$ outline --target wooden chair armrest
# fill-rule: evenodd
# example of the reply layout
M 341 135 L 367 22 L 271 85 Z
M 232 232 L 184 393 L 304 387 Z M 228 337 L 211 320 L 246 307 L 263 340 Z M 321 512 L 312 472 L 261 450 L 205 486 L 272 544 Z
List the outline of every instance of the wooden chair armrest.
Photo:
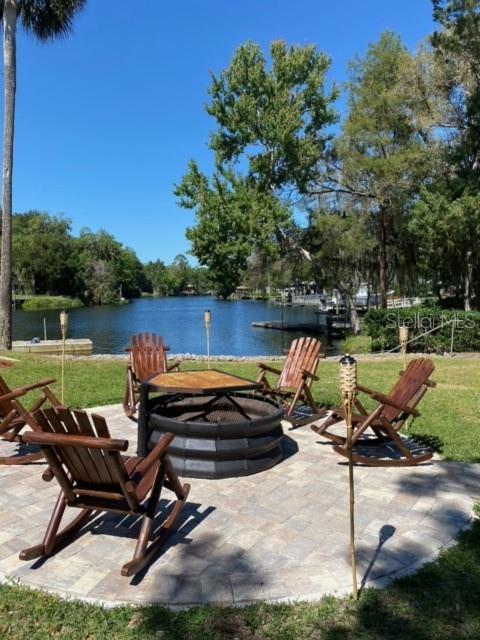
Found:
M 258 363 L 258 367 L 265 371 L 268 371 L 272 373 L 279 375 L 281 374 L 281 370 L 279 370 L 271 366 L 264 363 Z
M 49 384 L 56 382 L 56 379 L 47 379 L 34 384 L 28 385 L 14 389 L 0 397 L 2 401 L 6 401 L 12 399 L 25 395 L 30 391 L 39 388 L 47 386 Z
M 391 399 L 390 397 L 384 394 L 378 392 L 374 392 L 370 394 L 372 398 L 383 404 L 386 404 L 395 408 L 399 410 L 410 414 L 417 417 L 421 414 L 415 409 L 410 407 L 409 406 Z
M 21 436 L 22 442 L 31 443 L 41 445 L 54 445 L 72 447 L 87 447 L 93 449 L 100 449 L 108 451 L 126 451 L 129 445 L 128 440 L 122 440 L 109 438 L 78 435 L 71 435 L 55 433 L 48 433 L 36 431 L 30 431 L 25 433 Z
M 170 444 L 174 438 L 174 435 L 170 433 L 164 433 L 156 445 L 144 459 L 139 463 L 135 469 L 134 476 L 138 474 L 142 476 L 146 474 L 153 464 L 157 462 L 160 457 L 165 454 Z
M 171 364 L 167 364 L 167 370 L 168 372 L 173 370 L 174 369 L 178 369 L 181 363 L 180 361 L 177 361 Z
M 358 390 L 369 395 L 376 393 L 376 391 L 369 389 L 369 388 L 357 383 L 357 390 Z
M 319 377 L 315 374 L 307 370 L 303 369 L 301 369 L 302 375 L 310 378 L 316 381 L 320 380 L 319 379 Z

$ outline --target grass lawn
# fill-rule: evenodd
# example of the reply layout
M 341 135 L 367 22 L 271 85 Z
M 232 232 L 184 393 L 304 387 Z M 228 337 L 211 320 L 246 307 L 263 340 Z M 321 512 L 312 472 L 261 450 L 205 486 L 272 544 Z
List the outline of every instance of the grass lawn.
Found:
M 439 559 L 420 570 L 416 575 L 397 581 L 385 590 L 365 590 L 357 604 L 349 599 L 326 598 L 315 604 L 279 605 L 259 604 L 241 609 L 217 607 L 193 609 L 175 613 L 159 607 L 137 609 L 128 607 L 109 610 L 78 603 L 61 601 L 54 597 L 13 586 L 0 587 L 0 637 L 38 639 L 56 638 L 77 639 L 109 638 L 172 639 L 270 638 L 275 639 L 306 638 L 332 640 L 347 638 L 372 639 L 389 638 L 426 640 L 433 639 L 480 638 L 480 522 L 476 521 L 472 529 L 461 535 L 457 546 L 444 552 Z M 435 359 L 437 388 L 428 392 L 421 405 L 422 416 L 411 426 L 410 433 L 434 443 L 446 459 L 474 462 L 480 462 L 480 359 Z M 66 402 L 75 406 L 91 406 L 120 402 L 124 386 L 125 364 L 113 361 L 68 360 L 66 366 Z M 20 354 L 15 366 L 2 372 L 9 385 L 14 386 L 60 375 L 60 359 L 34 357 Z M 375 360 L 359 362 L 359 379 L 363 384 L 387 392 L 400 369 L 400 360 Z M 318 401 L 331 406 L 338 402 L 337 379 L 338 364 L 325 360 L 319 367 L 320 381 L 314 385 L 314 394 Z M 247 377 L 255 377 L 258 369 L 253 363 L 218 363 L 213 366 Z M 187 362 L 183 368 L 202 368 L 206 363 Z

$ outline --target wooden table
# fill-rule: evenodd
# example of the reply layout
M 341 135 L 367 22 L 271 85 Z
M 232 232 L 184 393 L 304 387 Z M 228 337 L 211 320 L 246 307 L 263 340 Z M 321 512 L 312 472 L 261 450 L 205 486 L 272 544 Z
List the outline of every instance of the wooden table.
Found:
M 250 391 L 260 389 L 262 385 L 254 381 L 214 369 L 210 370 L 204 370 L 169 372 L 154 375 L 141 385 L 140 394 L 140 402 L 138 424 L 138 455 L 144 456 L 148 454 L 147 445 L 149 436 L 148 419 L 148 410 L 149 396 L 150 392 L 182 393 L 219 396 L 228 394 L 235 391 Z

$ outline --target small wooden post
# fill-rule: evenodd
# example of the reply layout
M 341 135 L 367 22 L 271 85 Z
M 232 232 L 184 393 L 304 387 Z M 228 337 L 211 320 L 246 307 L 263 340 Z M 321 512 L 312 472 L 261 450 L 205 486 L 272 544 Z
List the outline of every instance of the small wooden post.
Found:
M 65 357 L 66 339 L 68 327 L 68 314 L 63 310 L 60 314 L 60 324 L 62 339 L 62 354 L 61 377 L 61 403 L 64 404 L 64 379 L 65 361 Z
M 455 319 L 452 319 L 451 339 L 450 344 L 450 356 L 454 355 L 453 354 L 454 337 L 455 325 Z
M 403 366 L 404 372 L 406 369 L 406 358 L 408 341 L 409 331 L 405 325 L 401 325 L 399 328 L 399 339 L 402 353 L 403 357 Z
M 356 566 L 355 539 L 355 514 L 354 507 L 355 503 L 354 490 L 354 478 L 352 452 L 352 438 L 353 434 L 352 421 L 352 417 L 353 407 L 357 391 L 357 381 L 356 360 L 347 353 L 340 361 L 340 392 L 345 415 L 347 430 L 347 443 L 348 457 L 349 479 L 349 509 L 350 531 L 350 554 L 352 573 L 352 592 L 354 601 L 358 599 L 357 575 Z
M 204 314 L 204 321 L 206 333 L 207 353 L 207 368 L 210 369 L 210 336 L 211 318 L 211 314 L 210 310 L 207 309 Z

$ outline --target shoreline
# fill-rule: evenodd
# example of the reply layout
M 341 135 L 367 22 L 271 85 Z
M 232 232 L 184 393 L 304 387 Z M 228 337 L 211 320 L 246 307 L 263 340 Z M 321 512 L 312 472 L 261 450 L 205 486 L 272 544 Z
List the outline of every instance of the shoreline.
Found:
M 251 362 L 274 361 L 284 360 L 287 354 L 279 355 L 247 355 L 243 356 L 227 355 L 213 355 L 209 358 L 202 354 L 180 353 L 178 354 L 170 354 L 166 357 L 168 361 L 181 360 L 179 361 L 218 362 Z M 416 352 L 407 354 L 408 359 L 416 357 L 424 357 L 440 359 L 459 359 L 463 360 L 468 359 L 480 359 L 480 352 L 468 352 L 440 354 Z M 128 354 L 92 354 L 90 355 L 67 355 L 65 359 L 80 360 L 109 360 L 128 361 Z M 380 353 L 356 354 L 352 354 L 358 361 L 381 360 L 392 360 L 404 358 L 401 353 L 396 353 L 378 352 Z M 336 361 L 342 356 L 342 352 L 334 355 L 329 355 L 321 359 L 327 361 Z M 62 356 L 53 355 L 47 357 L 58 358 Z

